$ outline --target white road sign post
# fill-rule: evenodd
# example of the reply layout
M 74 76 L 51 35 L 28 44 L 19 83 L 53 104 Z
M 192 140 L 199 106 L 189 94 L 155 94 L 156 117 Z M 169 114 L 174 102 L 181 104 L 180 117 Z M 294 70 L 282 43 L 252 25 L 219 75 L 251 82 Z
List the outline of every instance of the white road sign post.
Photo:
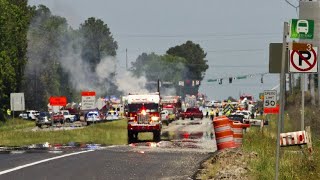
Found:
M 25 102 L 24 93 L 11 93 L 10 96 L 10 106 L 11 106 L 10 108 L 13 114 L 13 119 L 14 117 L 14 111 L 24 111 L 25 109 Z
M 264 93 L 264 107 L 267 108 L 275 108 L 277 104 L 277 91 L 275 90 L 265 90 Z

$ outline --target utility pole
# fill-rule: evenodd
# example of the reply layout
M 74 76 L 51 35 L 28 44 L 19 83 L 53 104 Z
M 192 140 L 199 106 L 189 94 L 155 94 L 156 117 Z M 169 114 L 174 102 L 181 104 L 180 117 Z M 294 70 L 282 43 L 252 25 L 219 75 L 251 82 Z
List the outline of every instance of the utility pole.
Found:
M 128 70 L 128 60 L 127 51 L 127 47 L 126 49 L 126 70 Z
M 286 61 L 285 57 L 287 42 L 288 29 L 289 25 L 288 22 L 284 22 L 283 29 L 282 56 L 281 68 L 280 79 L 280 98 L 279 96 L 280 102 L 280 110 L 279 114 L 277 135 L 276 162 L 276 168 L 275 179 L 278 180 L 279 172 L 279 165 L 280 145 L 280 134 L 282 127 L 281 128 L 282 123 L 284 120 L 284 113 L 285 93 L 285 87 L 286 85 L 285 80 L 286 82 L 285 75 L 285 65 Z
M 314 36 L 313 40 L 309 40 L 308 42 L 313 44 L 314 47 L 318 47 L 317 54 L 317 56 L 319 56 L 320 50 L 319 51 L 320 43 L 320 39 L 318 35 L 320 32 L 320 0 L 306 1 L 308 0 L 300 0 L 299 3 L 299 19 L 309 19 L 314 20 Z M 315 98 L 315 89 L 314 78 L 316 78 L 312 75 L 310 79 L 310 86 L 312 101 L 312 105 L 316 105 Z M 320 84 L 320 79 L 318 78 L 318 103 L 320 107 L 320 89 L 319 82 Z M 319 78 L 320 76 L 320 72 L 319 70 L 320 66 L 318 62 L 318 64 L 318 76 Z

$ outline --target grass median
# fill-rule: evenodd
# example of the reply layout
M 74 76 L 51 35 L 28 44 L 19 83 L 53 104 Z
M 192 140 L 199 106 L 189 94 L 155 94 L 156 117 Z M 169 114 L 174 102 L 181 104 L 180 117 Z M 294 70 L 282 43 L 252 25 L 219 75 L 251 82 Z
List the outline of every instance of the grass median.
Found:
M 51 144 L 63 144 L 71 142 L 92 143 L 102 144 L 107 145 L 116 145 L 127 144 L 127 120 L 122 120 L 110 122 L 105 122 L 92 125 L 86 127 L 81 129 L 68 130 L 50 131 L 30 131 L 31 128 L 35 127 L 35 123 L 33 121 L 29 121 L 18 119 L 10 120 L 0 123 L 0 146 L 19 146 L 26 145 L 43 143 L 47 142 Z M 139 138 L 144 139 L 152 139 L 152 134 L 145 133 L 139 134 Z

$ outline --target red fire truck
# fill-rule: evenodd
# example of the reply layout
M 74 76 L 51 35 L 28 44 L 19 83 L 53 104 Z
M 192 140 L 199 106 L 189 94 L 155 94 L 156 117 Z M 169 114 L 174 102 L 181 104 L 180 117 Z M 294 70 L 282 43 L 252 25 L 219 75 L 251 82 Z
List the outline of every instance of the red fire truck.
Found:
M 128 125 L 127 127 L 128 131 L 128 143 L 131 143 L 138 139 L 138 133 L 143 132 L 152 132 L 154 141 L 160 141 L 160 137 L 161 133 L 162 125 L 160 117 L 160 97 L 158 92 L 153 94 L 130 94 L 126 97 L 127 101 L 126 107 L 127 111 Z
M 169 118 L 169 121 L 172 121 L 176 119 L 179 119 L 181 111 L 181 98 L 178 96 L 163 96 L 161 100 L 162 109 L 165 110 L 170 111 L 168 112 L 174 116 L 168 116 L 173 118 Z

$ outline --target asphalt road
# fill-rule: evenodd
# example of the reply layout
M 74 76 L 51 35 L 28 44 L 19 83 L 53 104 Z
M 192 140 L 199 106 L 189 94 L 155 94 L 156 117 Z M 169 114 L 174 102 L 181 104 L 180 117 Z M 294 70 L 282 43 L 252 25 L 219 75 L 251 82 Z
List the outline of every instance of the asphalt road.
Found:
M 148 142 L 138 142 L 130 145 L 112 146 L 100 148 L 93 150 L 75 149 L 56 154 L 41 152 L 17 154 L 0 154 L 0 179 L 8 180 L 12 179 L 16 180 L 23 179 L 38 180 L 75 179 L 79 180 L 98 179 L 192 179 L 193 175 L 197 172 L 201 162 L 206 159 L 216 150 L 214 138 L 212 135 L 212 125 L 208 119 L 189 121 L 191 120 L 177 121 L 163 128 L 163 135 L 165 140 L 158 143 Z

